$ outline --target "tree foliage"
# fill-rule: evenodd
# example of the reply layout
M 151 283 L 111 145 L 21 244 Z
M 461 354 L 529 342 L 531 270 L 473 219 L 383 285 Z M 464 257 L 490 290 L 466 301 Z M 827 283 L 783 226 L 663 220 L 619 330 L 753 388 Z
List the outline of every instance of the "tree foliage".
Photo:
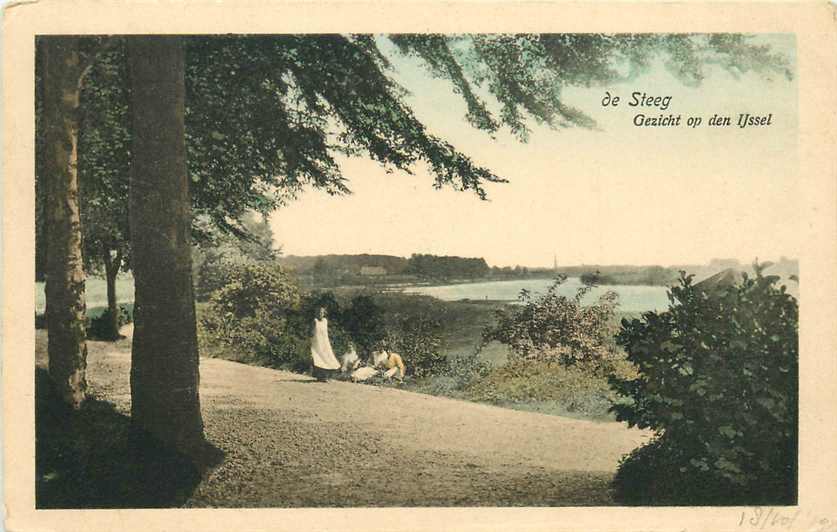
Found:
M 610 291 L 603 293 L 595 303 L 584 305 L 583 300 L 593 286 L 587 285 L 580 287 L 572 298 L 558 293 L 559 288 L 566 280 L 566 276 L 559 276 L 543 295 L 533 296 L 528 290 L 522 290 L 517 305 L 497 311 L 497 324 L 486 329 L 483 335 L 483 345 L 495 340 L 508 345 L 514 358 L 556 362 L 569 366 L 584 364 L 598 365 L 617 355 L 615 347 L 610 340 L 612 333 L 612 324 L 618 300 L 617 293 Z
M 438 318 L 427 315 L 411 315 L 407 316 L 399 316 L 388 332 L 386 343 L 386 348 L 400 354 L 407 367 L 407 373 L 420 378 L 440 373 L 447 369 L 447 358 L 441 351 L 441 323 Z
M 452 256 L 441 256 L 426 254 L 413 254 L 408 260 L 405 273 L 413 274 L 420 277 L 436 279 L 477 278 L 485 276 L 491 271 L 484 258 L 467 258 Z
M 503 180 L 428 130 L 407 105 L 408 92 L 395 81 L 392 45 L 398 54 L 419 59 L 432 75 L 447 80 L 466 103 L 469 124 L 493 134 L 504 128 L 525 140 L 532 121 L 553 126 L 594 127 L 591 118 L 562 101 L 564 87 L 600 85 L 633 79 L 659 59 L 684 83 L 699 84 L 712 64 L 735 74 L 752 71 L 763 74 L 789 73 L 788 60 L 764 46 L 751 43 L 748 36 L 724 34 L 483 34 L 331 35 L 193 36 L 185 37 L 186 141 L 195 219 L 210 220 L 215 227 L 246 238 L 247 232 L 240 222 L 248 211 L 271 212 L 311 185 L 337 195 L 350 192 L 337 162 L 338 155 L 368 156 L 391 170 L 414 171 L 418 163 L 427 167 L 435 177 L 435 185 L 471 190 L 484 197 L 483 183 Z M 97 251 L 101 240 L 113 241 L 126 232 L 125 198 L 130 157 L 127 112 L 129 93 L 121 38 L 82 38 L 82 56 L 94 65 L 83 85 L 79 172 L 86 198 L 83 216 L 91 227 L 84 241 Z M 206 225 L 194 224 L 194 236 L 205 236 Z M 89 249 L 86 257 L 95 262 Z
M 645 313 L 642 318 L 624 322 L 617 338 L 640 373 L 636 379 L 612 379 L 612 387 L 628 401 L 613 406 L 618 418 L 634 426 L 653 429 L 660 435 L 657 441 L 632 455 L 621 467 L 617 485 L 629 500 L 643 501 L 658 496 L 658 502 L 694 503 L 701 501 L 729 503 L 740 501 L 769 503 L 788 502 L 794 495 L 798 408 L 798 308 L 796 300 L 777 285 L 778 277 L 764 276 L 758 267 L 755 276 L 744 275 L 743 282 L 706 289 L 692 283 L 691 276 L 682 275 L 679 286 L 670 289 L 671 308 L 666 311 Z
M 228 284 L 230 275 L 238 266 L 249 263 L 256 264 L 269 264 L 274 262 L 278 254 L 274 247 L 273 234 L 267 219 L 263 217 L 259 220 L 254 213 L 248 212 L 241 216 L 240 226 L 246 233 L 247 237 L 240 237 L 222 231 L 204 218 L 194 222 L 192 226 L 199 226 L 204 239 L 192 249 L 195 290 L 195 296 L 198 301 L 207 301 L 215 291 Z

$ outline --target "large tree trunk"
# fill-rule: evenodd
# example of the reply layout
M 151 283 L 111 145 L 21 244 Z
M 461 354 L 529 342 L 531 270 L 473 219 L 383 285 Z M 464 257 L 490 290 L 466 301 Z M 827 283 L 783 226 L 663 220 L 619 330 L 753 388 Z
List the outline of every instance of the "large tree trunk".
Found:
M 164 442 L 186 449 L 203 444 L 203 426 L 199 402 L 199 366 L 192 281 L 190 233 L 191 207 L 186 161 L 184 129 L 184 48 L 178 37 L 128 37 L 129 74 L 132 90 L 132 171 L 130 181 L 130 221 L 132 248 L 132 266 L 135 282 L 134 330 L 131 375 L 132 417 L 136 424 Z
M 86 395 L 86 361 L 87 355 L 85 323 L 84 275 L 81 248 L 81 232 L 79 210 L 77 164 L 78 111 L 82 72 L 78 38 L 50 37 L 44 40 L 41 58 L 44 88 L 43 118 L 44 138 L 43 178 L 46 189 L 46 204 L 44 209 L 47 253 L 46 306 L 48 333 L 49 374 L 64 402 L 75 408 L 80 406 Z

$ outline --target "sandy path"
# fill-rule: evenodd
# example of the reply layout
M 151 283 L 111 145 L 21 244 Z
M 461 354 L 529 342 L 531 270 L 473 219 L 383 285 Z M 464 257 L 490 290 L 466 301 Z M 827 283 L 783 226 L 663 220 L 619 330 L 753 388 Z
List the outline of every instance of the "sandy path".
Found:
M 500 408 L 386 388 L 340 382 L 318 383 L 305 376 L 214 359 L 201 359 L 201 397 L 207 438 L 226 453 L 223 464 L 209 474 L 187 501 L 187 506 L 285 507 L 296 506 L 602 505 L 612 503 L 608 485 L 620 457 L 647 440 L 648 434 L 617 423 L 599 423 Z M 129 386 L 130 340 L 110 344 L 90 341 L 88 367 L 91 389 L 126 413 L 130 410 Z

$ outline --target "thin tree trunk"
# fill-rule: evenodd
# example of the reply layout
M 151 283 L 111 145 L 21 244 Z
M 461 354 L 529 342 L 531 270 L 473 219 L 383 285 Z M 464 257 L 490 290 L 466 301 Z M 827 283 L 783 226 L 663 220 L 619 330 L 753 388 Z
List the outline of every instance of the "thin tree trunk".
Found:
M 78 115 L 80 87 L 83 72 L 79 52 L 79 42 L 77 38 L 49 37 L 44 40 L 42 58 L 44 93 L 43 123 L 44 129 L 44 178 L 47 196 L 44 210 L 47 244 L 46 307 L 48 334 L 49 374 L 62 400 L 76 409 L 85 400 L 87 385 L 86 380 L 85 281 L 81 250 L 81 232 L 79 210 L 77 163 Z
M 108 337 L 113 340 L 119 339 L 119 311 L 116 294 L 116 278 L 121 265 L 121 252 L 118 252 L 115 258 L 111 256 L 111 251 L 107 246 L 103 246 L 103 260 L 105 265 L 108 311 L 110 319 Z
M 186 164 L 184 128 L 184 48 L 178 37 L 131 37 L 126 39 L 132 92 L 132 169 L 130 183 L 130 221 L 132 248 L 132 266 L 135 282 L 134 330 L 131 375 L 132 417 L 135 423 L 162 441 L 186 448 L 203 444 L 203 428 L 199 400 L 199 364 L 192 280 L 190 235 L 191 205 Z

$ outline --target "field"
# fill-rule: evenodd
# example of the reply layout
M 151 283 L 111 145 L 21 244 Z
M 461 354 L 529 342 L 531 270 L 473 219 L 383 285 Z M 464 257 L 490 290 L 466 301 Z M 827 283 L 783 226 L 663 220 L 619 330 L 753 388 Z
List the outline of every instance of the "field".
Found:
M 107 295 L 106 282 L 103 278 L 93 277 L 88 277 L 85 282 L 85 295 L 89 316 L 94 317 L 100 313 L 107 305 Z M 117 299 L 118 303 L 132 302 L 134 297 L 134 286 L 132 275 L 120 274 L 116 283 Z M 37 282 L 35 285 L 35 304 L 36 312 L 43 313 L 45 304 L 44 287 L 44 282 Z

